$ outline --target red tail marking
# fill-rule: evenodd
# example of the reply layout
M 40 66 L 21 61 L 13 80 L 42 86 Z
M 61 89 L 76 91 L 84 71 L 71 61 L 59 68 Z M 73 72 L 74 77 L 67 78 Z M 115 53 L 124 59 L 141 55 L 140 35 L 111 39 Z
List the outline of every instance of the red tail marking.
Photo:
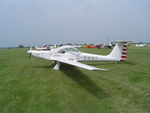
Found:
M 127 51 L 127 49 L 123 49 L 123 51 Z
M 127 45 L 123 45 L 123 47 L 127 47 Z
M 127 42 L 124 42 L 124 43 L 122 50 L 122 54 L 120 62 L 121 61 L 126 61 L 127 59 L 127 49 L 128 45 Z
M 127 56 L 121 56 L 121 58 L 127 58 Z
M 123 55 L 127 55 L 127 53 L 123 52 L 122 53 Z

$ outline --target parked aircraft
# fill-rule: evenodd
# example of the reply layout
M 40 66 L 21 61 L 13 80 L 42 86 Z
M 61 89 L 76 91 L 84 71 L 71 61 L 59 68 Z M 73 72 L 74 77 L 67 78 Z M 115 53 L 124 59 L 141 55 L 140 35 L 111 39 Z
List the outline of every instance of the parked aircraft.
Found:
M 147 45 L 145 44 L 136 44 L 136 47 L 145 47 Z
M 86 69 L 91 70 L 108 70 L 106 69 L 93 67 L 86 64 L 80 63 L 83 61 L 122 61 L 127 59 L 127 43 L 130 41 L 118 41 L 114 42 L 116 43 L 115 47 L 113 49 L 110 54 L 105 56 L 106 55 L 101 55 L 86 53 L 82 52 L 75 48 L 71 46 L 63 46 L 58 48 L 54 48 L 49 51 L 44 51 L 32 50 L 32 48 L 26 52 L 30 53 L 29 54 L 29 59 L 31 56 L 31 55 L 36 57 L 48 60 L 54 61 L 55 63 L 54 69 L 57 70 L 59 70 L 60 66 L 60 63 L 63 63 L 75 66 Z

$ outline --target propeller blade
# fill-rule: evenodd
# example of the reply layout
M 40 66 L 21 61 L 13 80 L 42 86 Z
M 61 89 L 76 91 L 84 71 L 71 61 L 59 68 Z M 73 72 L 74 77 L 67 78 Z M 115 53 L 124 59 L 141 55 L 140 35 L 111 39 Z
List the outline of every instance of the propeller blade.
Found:
M 32 47 L 31 45 L 29 52 L 29 61 L 32 54 Z
M 29 61 L 32 54 L 31 52 L 29 55 Z

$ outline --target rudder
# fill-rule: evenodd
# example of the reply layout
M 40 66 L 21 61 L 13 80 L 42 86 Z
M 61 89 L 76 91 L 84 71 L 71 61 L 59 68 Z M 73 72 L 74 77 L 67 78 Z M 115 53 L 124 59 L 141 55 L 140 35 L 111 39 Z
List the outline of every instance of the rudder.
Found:
M 130 41 L 114 41 L 115 44 L 116 42 L 116 44 L 112 51 L 108 56 L 115 58 L 117 58 L 115 59 L 119 61 L 123 61 L 127 60 L 127 52 L 128 42 L 132 42 Z

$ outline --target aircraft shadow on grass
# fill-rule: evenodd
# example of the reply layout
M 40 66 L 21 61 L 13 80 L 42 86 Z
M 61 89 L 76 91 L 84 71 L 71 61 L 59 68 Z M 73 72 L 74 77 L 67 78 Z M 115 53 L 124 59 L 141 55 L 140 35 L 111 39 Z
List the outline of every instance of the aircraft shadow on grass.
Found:
M 45 66 L 39 65 L 41 66 L 33 66 L 33 68 L 40 68 L 38 69 L 42 68 L 46 68 L 49 69 L 51 67 L 49 66 Z
M 71 78 L 71 79 L 77 83 L 81 86 L 91 94 L 97 98 L 100 99 L 105 98 L 109 98 L 110 96 L 101 88 L 91 80 L 89 80 L 91 79 L 75 67 L 70 65 L 62 64 L 61 63 L 62 67 L 61 65 L 61 71 L 66 75 Z
M 90 79 L 90 78 L 79 70 L 74 66 L 68 65 L 62 63 L 61 66 L 61 70 L 59 71 L 62 71 L 66 76 L 70 77 L 70 78 L 81 86 L 87 91 L 94 96 L 99 99 L 108 98 L 111 96 L 109 95 L 101 88 L 91 80 Z M 54 68 L 51 66 L 34 66 L 34 68 Z

